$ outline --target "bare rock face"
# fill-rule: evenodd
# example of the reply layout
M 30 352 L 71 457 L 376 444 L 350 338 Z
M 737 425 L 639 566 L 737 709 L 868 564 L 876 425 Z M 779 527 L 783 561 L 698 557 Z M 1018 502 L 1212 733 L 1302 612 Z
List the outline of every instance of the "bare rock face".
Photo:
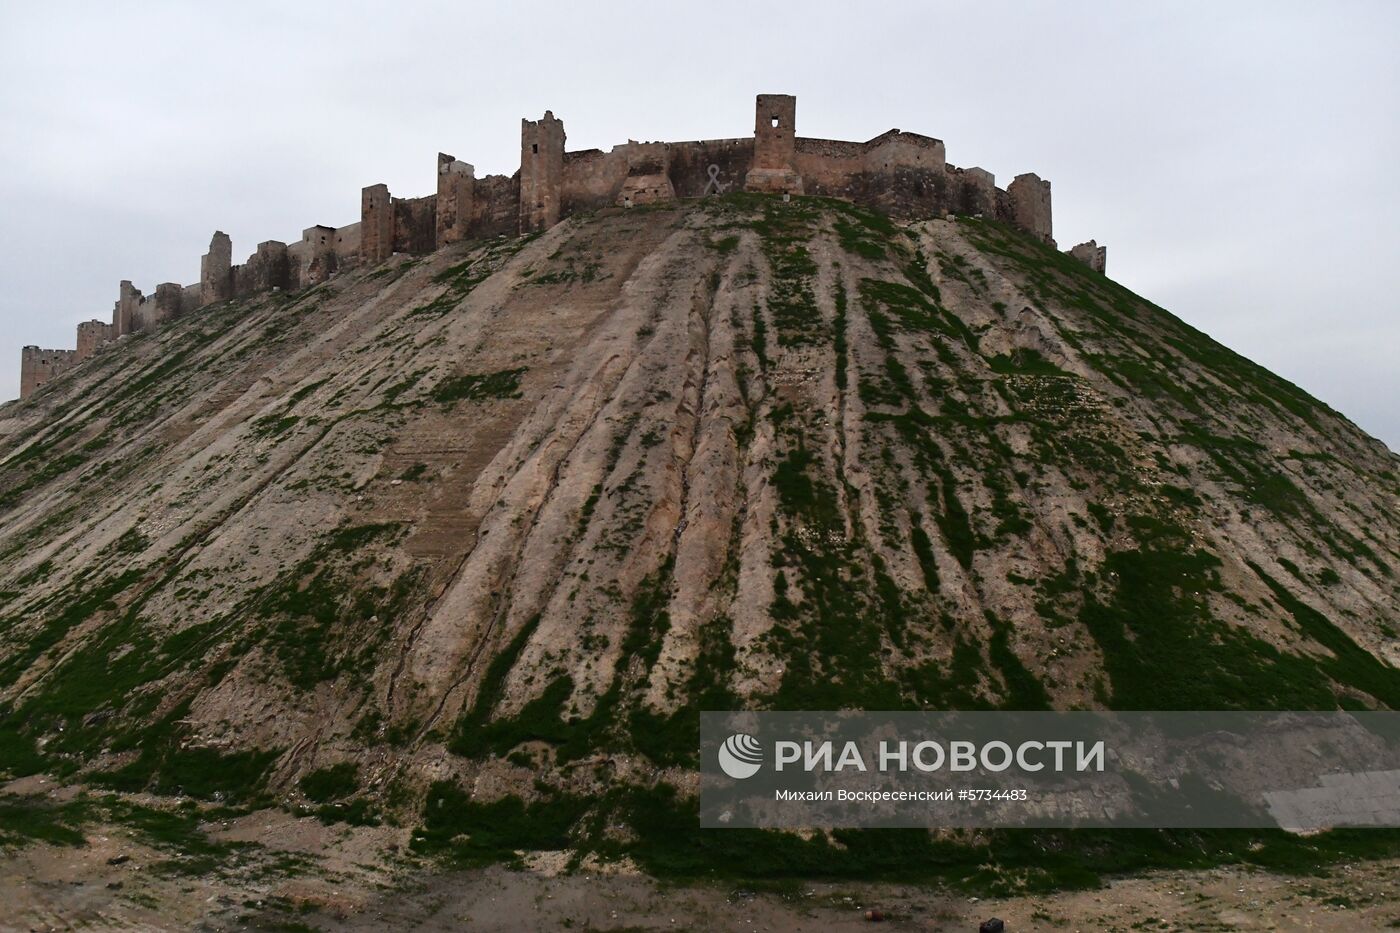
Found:
M 396 257 L 297 294 L 218 302 L 92 358 L 0 416 L 0 738 L 37 764 L 112 786 L 256 801 L 352 774 L 341 796 L 392 812 L 427 812 L 425 846 L 449 831 L 432 815 L 510 804 L 560 821 L 563 843 L 599 829 L 625 787 L 681 808 L 694 776 L 698 708 L 1313 708 L 1400 707 L 1397 458 L 1332 410 L 1038 239 L 986 221 L 935 221 L 904 227 L 835 201 L 739 195 L 688 204 L 606 211 L 524 238 L 455 244 L 421 260 Z M 665 829 L 640 806 L 612 814 L 632 842 Z

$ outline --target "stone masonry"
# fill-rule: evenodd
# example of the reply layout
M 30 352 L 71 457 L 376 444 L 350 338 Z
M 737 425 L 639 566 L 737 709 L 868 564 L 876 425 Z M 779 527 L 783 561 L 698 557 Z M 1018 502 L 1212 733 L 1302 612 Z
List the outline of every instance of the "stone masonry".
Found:
M 55 378 L 75 364 L 76 350 L 66 350 L 42 349 L 36 346 L 24 346 L 22 352 L 20 397 L 24 398 L 30 395 L 41 386 Z
M 544 231 L 576 212 L 701 197 L 741 190 L 770 194 L 834 197 L 858 203 L 900 219 L 938 218 L 950 213 L 992 218 L 1014 225 L 1053 246 L 1050 183 L 1033 174 L 1020 174 L 1002 191 L 988 170 L 948 164 L 942 140 L 894 129 L 863 143 L 796 136 L 796 97 L 782 94 L 757 95 L 753 137 L 676 142 L 628 142 L 608 150 L 567 151 L 564 123 L 547 110 L 540 120 L 522 119 L 520 167 L 513 175 L 476 176 L 474 166 L 442 152 L 437 155 L 437 191 L 420 198 L 396 198 L 383 183 L 363 188 L 359 221 L 342 227 L 307 227 L 293 244 L 265 240 L 243 264 L 234 264 L 229 235 L 216 230 L 200 263 L 199 282 L 186 286 L 164 282 L 150 297 L 123 280 L 110 325 L 95 320 L 80 324 L 76 351 L 23 349 L 21 397 L 97 352 L 101 346 L 220 301 L 271 291 L 308 288 L 350 268 L 379 263 L 398 253 L 425 253 L 462 240 Z M 1092 240 L 1071 249 L 1070 255 L 1102 273 L 1107 251 Z
M 1106 246 L 1100 246 L 1092 239 L 1086 242 L 1078 244 L 1069 250 L 1069 254 L 1074 258 L 1082 262 L 1095 271 L 1103 274 L 1106 270 Z
M 522 120 L 521 165 L 519 176 L 519 198 L 520 232 L 525 233 L 548 229 L 561 219 L 561 197 L 563 185 L 565 145 L 565 134 L 562 122 L 547 110 L 540 121 Z

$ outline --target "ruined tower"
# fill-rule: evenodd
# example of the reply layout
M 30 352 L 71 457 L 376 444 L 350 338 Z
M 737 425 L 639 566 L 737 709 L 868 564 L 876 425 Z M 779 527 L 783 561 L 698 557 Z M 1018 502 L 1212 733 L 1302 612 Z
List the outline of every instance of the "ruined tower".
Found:
M 548 229 L 560 220 L 561 205 L 565 133 L 562 121 L 555 118 L 551 111 L 547 111 L 539 122 L 522 119 L 521 159 L 519 205 L 521 234 Z
M 290 277 L 290 262 L 287 244 L 281 241 L 270 240 L 259 244 L 255 252 L 239 269 L 235 289 L 237 295 L 255 294 L 289 287 Z
M 752 165 L 746 177 L 745 186 L 747 190 L 774 193 L 802 193 L 802 180 L 795 169 L 795 115 L 796 99 L 793 95 L 761 94 L 756 97 L 756 112 L 754 154 Z
M 362 262 L 368 264 L 380 262 L 393 255 L 394 219 L 392 199 L 387 184 L 378 184 L 362 189 L 361 232 L 360 254 Z
M 181 311 L 182 286 L 177 283 L 161 283 L 156 286 L 153 298 L 153 303 L 146 320 L 142 322 L 143 329 L 150 330 L 155 326 L 178 316 Z
M 1042 179 L 1033 172 L 1016 176 L 1006 190 L 1011 199 L 1013 223 L 1017 226 L 1044 241 L 1053 245 L 1050 182 Z
M 98 320 L 91 320 L 77 325 L 75 362 L 80 362 L 89 358 L 95 354 L 98 348 L 110 341 L 112 333 L 111 325 Z
M 474 168 L 471 164 L 460 161 L 450 154 L 439 153 L 435 215 L 436 221 L 436 247 L 441 247 L 467 238 L 472 219 L 475 182 Z
M 133 332 L 137 325 L 137 310 L 142 300 L 143 294 L 135 288 L 130 280 L 122 280 L 119 287 L 119 298 L 114 308 L 113 315 L 113 337 L 119 337 Z
M 1099 246 L 1096 241 L 1092 239 L 1086 242 L 1078 244 L 1069 250 L 1070 256 L 1083 263 L 1096 272 L 1105 273 L 1106 269 L 1106 246 Z
M 289 246 L 289 284 L 293 287 L 308 287 L 326 281 L 338 267 L 335 249 L 336 229 L 325 225 L 316 225 L 303 230 L 301 239 L 295 249 L 295 261 L 293 261 L 293 250 Z
M 232 297 L 233 288 L 232 277 L 232 249 L 231 238 L 221 231 L 216 231 L 211 238 L 209 250 L 201 259 L 200 298 L 200 305 L 203 306 Z

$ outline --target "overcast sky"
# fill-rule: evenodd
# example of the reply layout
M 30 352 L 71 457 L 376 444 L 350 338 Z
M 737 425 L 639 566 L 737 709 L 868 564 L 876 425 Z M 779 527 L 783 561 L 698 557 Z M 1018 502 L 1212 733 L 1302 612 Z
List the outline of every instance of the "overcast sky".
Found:
M 294 240 L 305 226 L 358 221 L 360 187 L 382 181 L 402 197 L 431 193 L 439 149 L 475 164 L 479 176 L 518 168 L 519 119 L 551 109 L 565 121 L 569 147 L 751 135 L 755 92 L 796 93 L 798 135 L 864 140 L 895 126 L 944 139 L 950 163 L 990 169 L 1003 187 L 1017 173 L 1034 171 L 1053 182 L 1054 232 L 1062 248 L 1092 237 L 1108 245 L 1110 276 L 1301 386 L 1400 450 L 1400 254 L 1400 2 L 1018 3 L 520 3 L 493 5 L 447 2 L 37 3 L 0 0 L 0 399 L 17 395 L 20 346 L 72 347 L 77 321 L 109 317 L 121 278 L 150 293 L 159 281 L 194 282 L 212 231 L 229 232 L 239 262 L 263 239 Z

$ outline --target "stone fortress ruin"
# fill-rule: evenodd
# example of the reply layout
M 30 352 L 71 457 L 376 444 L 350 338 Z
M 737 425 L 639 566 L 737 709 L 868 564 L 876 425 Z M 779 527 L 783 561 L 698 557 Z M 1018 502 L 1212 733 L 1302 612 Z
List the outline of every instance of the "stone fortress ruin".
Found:
M 243 264 L 233 265 L 231 238 L 215 231 L 195 284 L 161 283 L 149 296 L 122 280 L 110 323 L 95 319 L 78 325 L 75 350 L 60 350 L 23 347 L 20 398 L 129 334 L 150 331 L 165 321 L 220 301 L 271 291 L 304 289 L 354 267 L 377 264 L 397 253 L 423 254 L 462 240 L 542 231 L 577 212 L 703 197 L 739 190 L 779 195 L 814 195 L 843 199 L 906 220 L 957 214 L 997 218 L 1053 245 L 1050 183 L 1031 173 L 1018 175 L 1002 190 L 990 171 L 947 164 L 942 140 L 894 129 L 862 143 L 795 136 L 796 97 L 765 93 L 757 96 L 753 137 L 677 142 L 627 142 L 609 150 L 566 151 L 564 124 L 547 110 L 540 120 L 521 120 L 521 164 L 516 174 L 476 177 L 473 166 L 444 153 L 437 157 L 437 192 L 417 199 L 394 197 L 383 183 L 362 189 L 360 221 L 343 227 L 311 226 L 293 243 L 263 241 Z M 1091 240 L 1068 253 L 1101 273 L 1105 269 L 1106 249 Z

